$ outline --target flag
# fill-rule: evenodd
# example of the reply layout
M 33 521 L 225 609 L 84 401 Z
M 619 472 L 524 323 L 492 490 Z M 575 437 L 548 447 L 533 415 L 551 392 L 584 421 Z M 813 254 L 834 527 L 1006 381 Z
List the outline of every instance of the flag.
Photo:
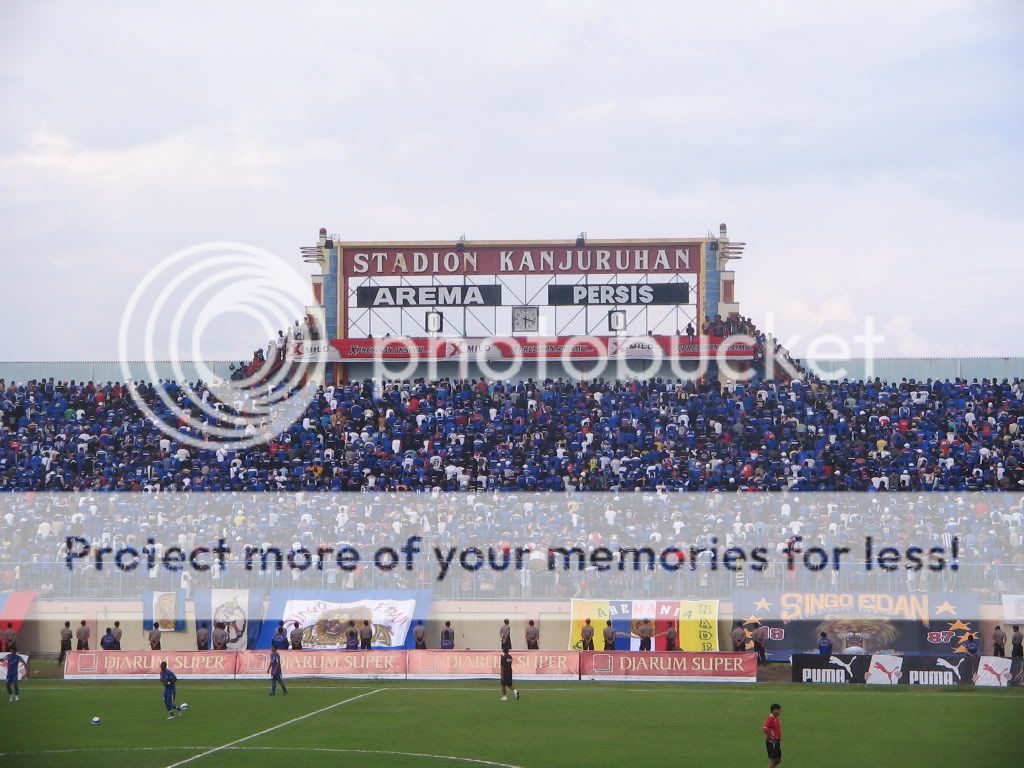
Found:
M 720 651 L 718 632 L 719 600 L 686 600 L 680 602 L 679 646 L 681 650 L 690 651 Z
M 163 592 L 146 590 L 143 597 L 143 611 L 144 627 L 148 629 L 155 620 L 161 632 L 185 632 L 184 603 L 184 596 L 178 592 Z
M 199 591 L 196 596 L 195 610 L 197 625 L 204 622 L 212 632 L 215 622 L 223 623 L 228 634 L 227 650 L 244 650 L 255 648 L 261 626 L 263 592 L 258 590 L 240 589 L 210 589 Z
M 609 600 L 572 599 L 571 603 L 570 620 L 570 641 L 569 646 L 570 650 L 580 650 L 582 646 L 582 629 L 587 618 L 591 618 L 591 624 L 594 628 L 594 636 L 595 648 L 602 646 L 601 633 L 610 614 Z
M 345 647 L 346 632 L 351 620 L 360 628 L 364 621 L 369 621 L 373 630 L 372 647 L 382 649 L 399 649 L 414 646 L 411 629 L 415 621 L 424 619 L 429 609 L 430 590 L 379 590 L 326 592 L 297 590 L 274 590 L 271 594 L 270 604 L 258 638 L 257 648 L 269 647 L 279 621 L 283 621 L 290 630 L 296 620 L 303 631 L 302 642 L 304 649 L 340 649 Z
M 11 623 L 15 631 L 19 631 L 33 603 L 37 593 L 33 591 L 17 591 L 0 593 L 0 629 L 6 629 L 7 624 Z

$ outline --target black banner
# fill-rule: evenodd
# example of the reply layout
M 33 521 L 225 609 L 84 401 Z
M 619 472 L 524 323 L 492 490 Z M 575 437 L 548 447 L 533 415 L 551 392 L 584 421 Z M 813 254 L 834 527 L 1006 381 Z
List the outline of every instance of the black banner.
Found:
M 548 290 L 548 305 L 668 305 L 685 304 L 689 302 L 689 284 L 685 282 L 676 283 L 632 284 L 549 285 Z
M 453 306 L 497 306 L 502 304 L 501 285 L 425 285 L 423 286 L 362 286 L 357 288 L 357 307 L 364 308 L 422 307 Z
M 865 655 L 830 654 L 826 655 L 796 654 L 791 657 L 792 667 L 792 682 L 799 683 L 858 684 L 865 684 L 865 677 L 871 663 L 871 656 Z
M 800 683 L 899 685 L 954 686 L 974 684 L 978 677 L 979 657 L 967 655 L 931 655 L 909 656 L 833 654 L 824 655 L 809 654 L 794 654 L 792 658 L 792 682 Z M 998 681 L 983 684 L 999 685 Z
M 958 656 L 909 656 L 903 658 L 901 684 L 918 685 L 931 685 L 948 686 L 973 684 L 978 666 L 979 657 L 967 655 Z

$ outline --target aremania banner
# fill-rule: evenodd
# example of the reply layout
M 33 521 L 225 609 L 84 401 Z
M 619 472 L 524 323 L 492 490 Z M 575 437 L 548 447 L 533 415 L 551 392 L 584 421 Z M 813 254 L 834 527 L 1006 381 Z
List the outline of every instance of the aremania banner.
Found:
M 144 628 L 149 629 L 155 620 L 160 632 L 185 632 L 185 604 L 184 595 L 178 592 L 147 591 L 143 595 L 143 614 Z
M 604 630 L 610 621 L 615 634 L 615 651 L 639 650 L 643 634 L 650 634 L 652 650 L 659 651 L 677 650 L 706 652 L 719 650 L 718 629 L 719 602 L 715 600 L 581 600 L 573 599 L 571 606 L 571 624 L 570 649 L 582 650 L 582 629 L 588 617 L 594 629 L 595 649 L 604 650 Z M 675 648 L 669 646 L 672 630 L 675 634 Z
M 255 647 L 260 635 L 263 597 L 263 590 L 235 589 L 208 589 L 198 591 L 195 600 L 196 623 L 205 623 L 212 633 L 215 623 L 223 626 L 227 633 L 227 650 L 245 650 L 251 647 Z
M 412 648 L 414 644 L 411 629 L 415 620 L 425 620 L 430 604 L 431 594 L 429 590 L 347 591 L 325 592 L 277 590 L 272 592 L 266 619 L 263 623 L 257 644 L 258 648 L 268 648 L 281 620 L 290 633 L 297 622 L 302 632 L 302 648 L 311 650 L 344 649 L 350 629 L 354 627 L 358 631 L 368 620 L 372 633 L 372 648 L 377 649 L 391 649 Z

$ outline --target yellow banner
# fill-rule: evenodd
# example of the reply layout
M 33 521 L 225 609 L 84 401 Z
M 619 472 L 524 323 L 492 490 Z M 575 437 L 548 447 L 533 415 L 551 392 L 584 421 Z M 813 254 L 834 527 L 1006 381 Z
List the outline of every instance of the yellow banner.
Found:
M 591 619 L 591 624 L 594 628 L 594 637 L 595 648 L 603 648 L 602 631 L 609 617 L 610 609 L 610 600 L 582 600 L 572 599 L 571 604 L 571 622 L 570 649 L 577 650 L 582 649 L 582 628 L 585 624 L 587 618 Z
M 719 651 L 718 628 L 718 622 L 719 600 L 689 600 L 680 602 L 679 639 L 679 645 L 682 650 L 689 651 Z

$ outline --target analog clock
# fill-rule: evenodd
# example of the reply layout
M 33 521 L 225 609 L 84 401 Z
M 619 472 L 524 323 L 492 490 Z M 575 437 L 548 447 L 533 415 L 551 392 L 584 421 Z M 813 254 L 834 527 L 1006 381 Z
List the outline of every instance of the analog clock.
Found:
M 513 333 L 529 332 L 534 332 L 538 330 L 539 322 L 539 308 L 536 306 L 514 306 L 512 309 L 512 329 Z

